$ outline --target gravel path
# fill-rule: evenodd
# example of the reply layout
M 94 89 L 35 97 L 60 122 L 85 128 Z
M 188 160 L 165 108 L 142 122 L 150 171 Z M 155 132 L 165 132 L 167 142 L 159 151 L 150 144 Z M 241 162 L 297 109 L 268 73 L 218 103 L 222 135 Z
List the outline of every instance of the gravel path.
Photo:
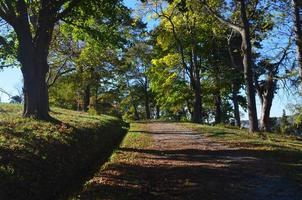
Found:
M 256 200 L 295 200 L 302 199 L 302 187 L 286 178 L 283 171 L 276 167 L 272 160 L 267 160 L 261 153 L 246 149 L 232 148 L 220 143 L 216 143 L 205 137 L 179 124 L 173 123 L 161 123 L 147 123 L 143 124 L 143 130 L 138 130 L 151 136 L 153 141 L 149 147 L 141 149 L 121 148 L 119 154 L 126 155 L 130 153 L 135 154 L 135 158 L 114 163 L 101 173 L 93 178 L 79 197 L 79 199 L 127 199 L 131 200 L 138 199 L 148 200 L 165 199 L 212 199 L 235 200 L 239 199 Z

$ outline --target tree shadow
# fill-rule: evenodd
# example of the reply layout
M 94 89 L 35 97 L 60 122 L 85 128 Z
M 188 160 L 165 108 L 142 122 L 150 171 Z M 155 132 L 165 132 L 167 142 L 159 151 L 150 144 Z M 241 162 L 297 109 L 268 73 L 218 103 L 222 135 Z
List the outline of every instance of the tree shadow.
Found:
M 111 164 L 108 170 L 101 173 L 96 179 L 106 180 L 92 183 L 78 199 L 143 199 L 147 200 L 156 199 L 212 199 L 235 200 L 239 199 L 256 200 L 260 199 L 277 200 L 295 200 L 302 199 L 302 185 L 300 176 L 300 181 L 291 179 L 291 174 L 302 174 L 302 153 L 278 150 L 274 152 L 270 151 L 249 149 L 229 149 L 217 150 L 191 149 L 177 149 L 169 150 L 147 149 L 120 148 L 119 153 L 136 153 L 138 163 L 119 162 Z M 290 165 L 294 163 L 298 165 Z
M 73 127 L 73 133 L 60 136 L 61 137 L 38 137 L 32 136 L 31 132 L 13 132 L 5 135 L 11 139 L 21 141 L 15 148 L 2 146 L 0 148 L 0 199 L 27 199 L 34 200 L 43 199 L 47 200 L 60 199 L 66 199 L 75 192 L 81 189 L 83 184 L 88 180 L 99 170 L 99 166 L 106 162 L 114 150 L 121 142 L 127 131 L 118 128 L 118 126 L 106 126 L 97 130 L 91 129 L 80 130 Z

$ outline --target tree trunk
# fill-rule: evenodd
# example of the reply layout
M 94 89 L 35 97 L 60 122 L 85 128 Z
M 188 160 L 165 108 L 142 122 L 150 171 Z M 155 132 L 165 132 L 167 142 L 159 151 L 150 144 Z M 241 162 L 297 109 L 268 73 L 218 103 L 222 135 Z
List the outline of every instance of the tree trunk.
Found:
M 232 99 L 234 108 L 234 112 L 235 126 L 240 127 L 241 127 L 240 111 L 239 110 L 238 96 L 239 90 L 237 85 L 235 84 L 237 83 L 233 83 L 232 86 Z
M 90 85 L 87 85 L 85 89 L 84 90 L 83 106 L 83 111 L 86 112 L 89 110 L 90 100 L 91 93 L 90 90 Z
M 145 95 L 145 105 L 146 119 L 151 119 L 150 107 L 150 103 L 149 96 L 147 89 L 146 88 Z
M 136 120 L 140 120 L 140 118 L 137 108 L 138 107 L 134 104 L 136 103 L 133 103 L 134 113 L 135 117 L 134 115 L 135 119 Z
M 147 119 L 151 119 L 150 107 L 149 102 L 149 97 L 146 97 L 145 105 L 146 117 Z
M 24 105 L 23 116 L 43 120 L 51 120 L 49 113 L 48 88 L 46 82 L 46 74 L 48 73 L 49 67 L 47 60 L 48 51 L 43 50 L 42 47 L 35 47 L 30 38 L 27 34 L 18 34 L 20 45 L 18 54 L 18 58 L 21 64 L 21 69 L 23 76 L 24 84 L 23 88 L 24 98 Z
M 228 40 L 228 50 L 232 66 L 233 66 L 234 72 L 236 75 L 234 79 L 233 77 L 232 84 L 232 93 L 233 109 L 235 122 L 235 126 L 240 127 L 241 127 L 241 123 L 239 107 L 238 96 L 241 84 L 239 78 L 240 80 L 241 73 L 243 69 L 242 64 L 242 57 L 239 52 L 235 54 L 233 51 L 234 50 L 240 49 L 240 44 L 242 43 L 241 38 L 240 36 L 233 35 L 233 32 L 232 34 Z
M 267 131 L 267 132 L 271 131 L 270 117 L 270 113 L 273 100 L 276 89 L 277 82 L 273 79 L 273 75 L 270 75 L 267 80 L 266 80 L 260 84 L 257 83 L 259 82 L 256 82 L 257 90 L 260 100 L 261 105 L 261 109 L 260 126 L 261 131 Z
M 77 111 L 81 111 L 82 109 L 82 102 L 81 104 L 82 99 L 81 92 L 79 91 L 77 91 Z
M 191 56 L 190 54 L 191 59 L 190 63 L 191 67 L 189 68 L 191 68 L 190 72 L 191 84 L 194 91 L 194 101 L 192 117 L 192 122 L 195 123 L 201 123 L 203 122 L 202 105 L 202 95 L 200 79 L 200 68 L 198 64 L 197 57 L 197 53 L 196 46 L 194 46 L 191 51 Z
M 23 76 L 24 82 L 23 91 L 24 89 L 24 105 L 23 116 L 26 117 L 31 117 L 37 119 L 45 120 L 49 120 L 51 118 L 49 115 L 48 93 L 47 86 L 45 81 L 46 75 L 46 73 L 38 69 L 43 67 L 28 67 L 26 70 L 22 69 Z
M 193 114 L 192 122 L 195 123 L 202 123 L 202 104 L 201 91 L 201 87 L 199 75 L 197 73 L 197 77 L 195 81 L 194 79 L 195 84 L 194 93 L 194 101 Z
M 18 53 L 18 59 L 21 64 L 21 69 L 23 76 L 24 84 L 23 88 L 24 96 L 24 104 L 23 117 L 30 117 L 43 120 L 50 120 L 52 119 L 49 114 L 48 89 L 46 82 L 46 75 L 49 71 L 49 67 L 47 58 L 49 53 L 49 47 L 51 40 L 55 21 L 50 20 L 49 12 L 41 13 L 37 30 L 33 36 L 31 31 L 31 27 L 28 21 L 28 17 L 26 13 L 26 7 L 23 1 L 17 1 L 21 4 L 18 4 L 20 12 L 13 23 L 11 24 L 16 33 L 19 44 Z
M 293 5 L 293 8 L 295 24 L 295 33 L 297 49 L 297 58 L 300 70 L 300 78 L 302 81 L 302 19 L 300 15 L 300 12 L 302 15 L 302 4 L 300 0 L 294 0 L 292 1 Z
M 247 18 L 246 11 L 245 0 L 240 0 L 241 6 L 241 17 L 243 25 L 243 30 L 241 31 L 242 39 L 243 64 L 244 68 L 244 76 L 246 84 L 247 102 L 248 107 L 249 127 L 249 131 L 252 132 L 258 131 L 258 124 L 257 113 L 255 95 L 255 90 L 253 82 L 253 78 L 252 59 L 252 50 L 250 32 L 250 27 L 249 22 Z
M 221 104 L 222 104 L 220 92 L 219 90 L 215 95 L 215 124 L 218 124 L 222 122 L 222 115 Z
M 264 96 L 261 105 L 261 112 L 260 125 L 260 129 L 267 132 L 271 131 L 270 116 L 270 112 L 272 104 L 273 96 L 272 94 L 266 94 L 268 95 Z
M 156 119 L 160 119 L 160 108 L 157 104 L 156 107 Z

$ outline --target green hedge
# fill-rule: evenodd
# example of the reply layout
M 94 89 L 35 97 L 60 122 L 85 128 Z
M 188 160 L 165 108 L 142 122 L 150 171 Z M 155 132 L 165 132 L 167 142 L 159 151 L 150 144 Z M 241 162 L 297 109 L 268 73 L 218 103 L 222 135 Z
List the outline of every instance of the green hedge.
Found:
M 106 161 L 111 154 L 114 148 L 120 143 L 126 132 L 122 127 L 124 122 L 116 118 L 107 116 L 92 116 L 85 114 L 66 110 L 56 109 L 51 113 L 54 117 L 63 122 L 55 124 L 17 117 L 21 114 L 20 107 L 16 106 L 0 104 L 0 199 L 27 199 L 31 200 L 40 199 L 44 200 L 65 198 L 81 187 L 81 186 L 89 177 L 93 175 L 100 165 Z

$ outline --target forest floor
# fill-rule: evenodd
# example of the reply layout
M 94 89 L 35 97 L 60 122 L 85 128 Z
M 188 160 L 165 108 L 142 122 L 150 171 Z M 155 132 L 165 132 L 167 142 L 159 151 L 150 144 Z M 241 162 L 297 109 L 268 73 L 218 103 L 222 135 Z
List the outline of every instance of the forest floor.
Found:
M 301 138 L 271 137 L 264 137 L 260 135 L 252 135 L 240 130 L 227 129 L 188 124 L 151 122 L 133 124 L 131 129 L 120 148 L 115 153 L 111 159 L 84 187 L 83 192 L 73 199 L 145 199 L 224 199 L 291 200 L 302 199 L 302 156 L 301 152 L 302 145 Z M 238 131 L 241 136 L 236 139 Z

